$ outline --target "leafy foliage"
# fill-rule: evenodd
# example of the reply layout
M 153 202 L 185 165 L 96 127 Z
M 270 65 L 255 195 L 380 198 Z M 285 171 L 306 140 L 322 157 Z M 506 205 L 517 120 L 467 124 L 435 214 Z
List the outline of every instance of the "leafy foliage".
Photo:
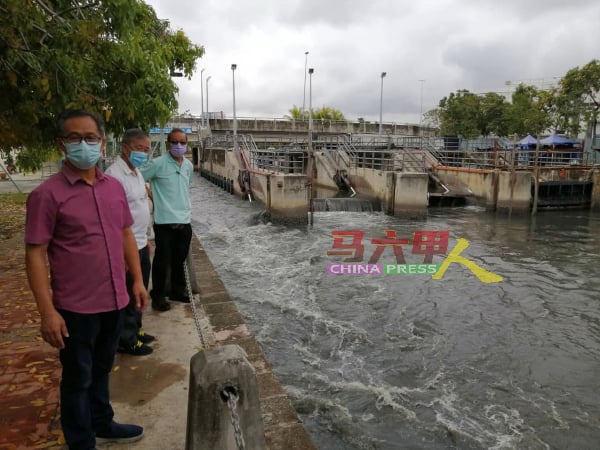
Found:
M 557 116 L 562 120 L 562 129 L 575 134 L 579 132 L 583 121 L 593 125 L 594 130 L 598 120 L 598 115 L 600 111 L 600 61 L 596 60 L 592 60 L 581 68 L 577 67 L 570 70 L 567 73 L 561 80 L 558 88 L 555 94 Z
M 477 95 L 465 90 L 460 90 L 440 100 L 438 109 L 434 111 L 432 118 L 439 118 L 441 133 L 447 135 L 461 135 L 465 137 L 493 134 L 500 135 L 517 134 L 522 136 L 528 133 L 539 134 L 549 129 L 558 130 L 574 135 L 580 132 L 583 124 L 587 122 L 595 130 L 600 110 L 600 61 L 593 60 L 581 68 L 577 67 L 568 71 L 561 80 L 558 87 L 550 90 L 540 90 L 533 86 L 519 85 L 513 94 L 511 103 L 505 101 L 502 96 L 492 93 Z
M 312 113 L 312 118 L 315 119 L 331 120 L 342 121 L 346 120 L 344 114 L 338 109 L 330 107 L 324 106 L 321 108 L 313 108 Z M 286 117 L 297 120 L 309 120 L 309 109 L 303 110 L 295 105 L 289 110 L 290 114 Z
M 126 128 L 136 126 L 147 128 L 156 124 L 164 124 L 177 107 L 176 96 L 177 88 L 170 76 L 177 70 L 190 79 L 194 71 L 196 60 L 204 54 L 203 47 L 194 45 L 181 30 L 171 31 L 168 21 L 158 19 L 153 9 L 141 0 L 4 0 L 0 6 L 0 151 L 6 152 L 13 148 L 26 148 L 30 154 L 18 157 L 17 162 L 22 168 L 30 170 L 39 167 L 52 147 L 54 119 L 61 110 L 72 108 L 84 108 L 98 113 L 106 122 L 107 130 L 118 135 Z
M 442 125 L 441 130 L 442 135 L 461 135 L 465 137 L 473 137 L 481 134 L 478 125 L 478 121 L 480 101 L 477 95 L 466 90 L 460 90 L 455 93 L 450 93 L 450 95 L 441 99 L 439 103 L 440 116 Z
M 512 103 L 507 106 L 507 112 L 508 130 L 520 136 L 524 136 L 530 133 L 536 135 L 540 134 L 551 125 L 551 116 L 548 114 L 551 107 L 551 95 L 546 91 L 540 90 L 533 86 L 527 86 L 521 83 L 516 89 L 512 96 Z

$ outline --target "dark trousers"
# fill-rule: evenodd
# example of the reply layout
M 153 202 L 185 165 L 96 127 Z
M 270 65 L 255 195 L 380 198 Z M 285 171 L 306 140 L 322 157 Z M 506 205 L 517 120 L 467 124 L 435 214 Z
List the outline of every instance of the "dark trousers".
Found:
M 132 347 L 137 343 L 139 330 L 142 328 L 142 312 L 137 310 L 135 303 L 135 298 L 132 292 L 133 279 L 128 271 L 126 274 L 126 284 L 129 297 L 129 303 L 123 311 L 123 324 L 120 336 L 119 345 L 126 348 Z M 144 285 L 148 289 L 151 266 L 148 247 L 147 246 L 139 250 L 139 255 Z
M 179 299 L 185 295 L 186 291 L 185 277 L 183 269 L 183 265 L 189 251 L 192 233 L 191 224 L 153 224 L 156 245 L 152 267 L 152 290 L 150 294 L 153 301 L 158 302 L 164 301 L 164 297 L 168 294 L 170 298 Z M 170 270 L 170 292 L 167 294 L 167 275 Z
M 65 347 L 59 353 L 62 369 L 62 376 L 60 386 L 61 412 L 61 422 L 64 435 L 70 450 L 88 450 L 95 447 L 95 430 L 106 427 L 112 421 L 114 414 L 109 398 L 109 376 L 113 364 L 121 326 L 122 311 L 114 311 L 92 314 L 82 314 L 59 310 L 66 323 L 69 337 L 65 339 Z

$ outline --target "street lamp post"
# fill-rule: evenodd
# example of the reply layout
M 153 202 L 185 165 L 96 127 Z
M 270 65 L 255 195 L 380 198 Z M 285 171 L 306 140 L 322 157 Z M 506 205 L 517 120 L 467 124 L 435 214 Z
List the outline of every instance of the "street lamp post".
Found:
M 207 117 L 206 121 L 206 125 L 209 126 L 209 120 L 210 116 L 209 111 L 209 96 L 208 89 L 209 81 L 211 78 L 211 76 L 209 75 L 206 80 L 206 113 Z
M 309 141 L 308 139 L 309 150 L 312 151 L 312 133 L 313 129 L 312 106 L 312 74 L 314 73 L 314 69 L 309 67 L 308 71 L 309 77 L 309 132 Z
M 381 136 L 383 131 L 382 122 L 382 115 L 383 95 L 383 80 L 387 73 L 382 71 L 381 76 L 381 80 L 380 99 L 380 112 L 379 131 L 379 135 Z
M 233 138 L 234 150 L 237 150 L 237 124 L 236 111 L 235 88 L 235 71 L 237 67 L 237 65 L 235 64 L 231 64 L 232 76 L 233 98 Z
M 421 126 L 423 118 L 423 84 L 425 81 L 426 80 L 423 79 L 419 80 L 420 84 L 420 117 L 419 122 L 420 128 L 421 130 Z
M 201 127 L 205 126 L 204 125 L 204 99 L 203 90 L 204 92 L 203 83 L 203 73 L 205 70 L 205 68 L 203 68 L 200 73 L 201 73 L 201 119 Z
M 307 50 L 305 53 L 305 63 L 304 80 L 304 84 L 303 101 L 302 112 L 301 110 L 302 115 L 302 119 L 304 120 L 305 102 L 306 92 L 306 88 L 307 68 L 307 58 L 309 53 Z
M 421 79 L 420 81 L 419 79 L 420 85 L 420 109 L 419 126 L 420 146 L 422 149 L 423 145 L 423 132 L 422 128 L 423 118 L 423 84 L 425 80 Z

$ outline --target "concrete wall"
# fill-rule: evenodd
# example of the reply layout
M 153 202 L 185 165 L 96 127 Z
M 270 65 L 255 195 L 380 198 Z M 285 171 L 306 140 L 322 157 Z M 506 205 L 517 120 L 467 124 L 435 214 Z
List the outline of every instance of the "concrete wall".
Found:
M 530 172 L 517 172 L 513 174 L 509 172 L 500 172 L 498 182 L 498 191 L 496 204 L 496 208 L 501 210 L 506 209 L 528 211 L 530 208 L 532 198 L 531 193 L 532 178 Z
M 270 220 L 277 222 L 304 222 L 308 221 L 309 192 L 307 186 L 307 179 L 305 175 L 295 174 L 271 174 L 267 172 L 250 172 L 250 183 L 254 201 L 259 201 L 264 204 L 270 216 Z M 240 165 L 238 158 L 233 151 L 220 148 L 212 148 L 201 151 L 201 167 L 215 175 L 234 180 L 234 193 L 243 197 L 247 196 L 241 190 L 238 180 Z
M 482 203 L 486 207 L 492 209 L 507 209 L 511 208 L 518 209 L 529 209 L 531 200 L 531 174 L 528 172 L 516 172 L 512 175 L 511 172 L 502 172 L 498 170 L 478 170 L 462 168 L 442 168 L 436 167 L 434 171 L 446 179 L 450 179 L 454 177 L 466 184 L 473 193 L 478 202 Z
M 434 172 L 442 174 L 443 177 L 455 177 L 467 185 L 479 202 L 483 203 L 487 207 L 494 207 L 496 202 L 495 199 L 495 190 L 496 176 L 493 171 L 475 170 L 452 168 L 436 168 Z
M 300 223 L 307 222 L 308 218 L 309 198 L 309 190 L 307 186 L 307 179 L 305 175 L 287 174 L 288 175 L 264 173 L 266 174 L 251 173 L 251 186 L 254 199 L 259 201 L 264 204 L 269 216 L 270 221 L 278 223 Z
M 324 187 L 331 189 L 337 190 L 337 186 L 333 178 L 336 169 L 330 165 L 327 159 L 323 154 L 323 152 L 314 152 L 314 159 L 316 171 L 316 176 L 313 181 L 316 185 Z
M 600 170 L 594 170 L 592 175 L 593 187 L 591 197 L 591 203 L 590 208 L 594 210 L 600 210 Z
M 405 212 L 422 211 L 428 207 L 428 184 L 429 178 L 427 174 L 423 173 L 395 173 L 394 208 L 394 215 L 400 215 Z

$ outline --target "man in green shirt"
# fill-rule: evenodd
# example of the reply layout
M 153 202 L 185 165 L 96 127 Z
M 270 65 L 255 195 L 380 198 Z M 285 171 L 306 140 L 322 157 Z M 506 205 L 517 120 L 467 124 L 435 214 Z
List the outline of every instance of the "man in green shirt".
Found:
M 152 160 L 140 169 L 145 180 L 150 183 L 154 207 L 154 222 L 153 227 L 156 245 L 152 268 L 152 289 L 150 293 L 153 310 L 166 311 L 171 308 L 166 299 L 167 274 L 170 268 L 170 287 L 169 299 L 173 301 L 190 302 L 187 293 L 183 265 L 188 253 L 192 235 L 191 224 L 191 205 L 189 189 L 193 173 L 193 164 L 184 157 L 187 150 L 187 138 L 185 132 L 175 127 L 167 136 L 167 145 L 168 153 Z

